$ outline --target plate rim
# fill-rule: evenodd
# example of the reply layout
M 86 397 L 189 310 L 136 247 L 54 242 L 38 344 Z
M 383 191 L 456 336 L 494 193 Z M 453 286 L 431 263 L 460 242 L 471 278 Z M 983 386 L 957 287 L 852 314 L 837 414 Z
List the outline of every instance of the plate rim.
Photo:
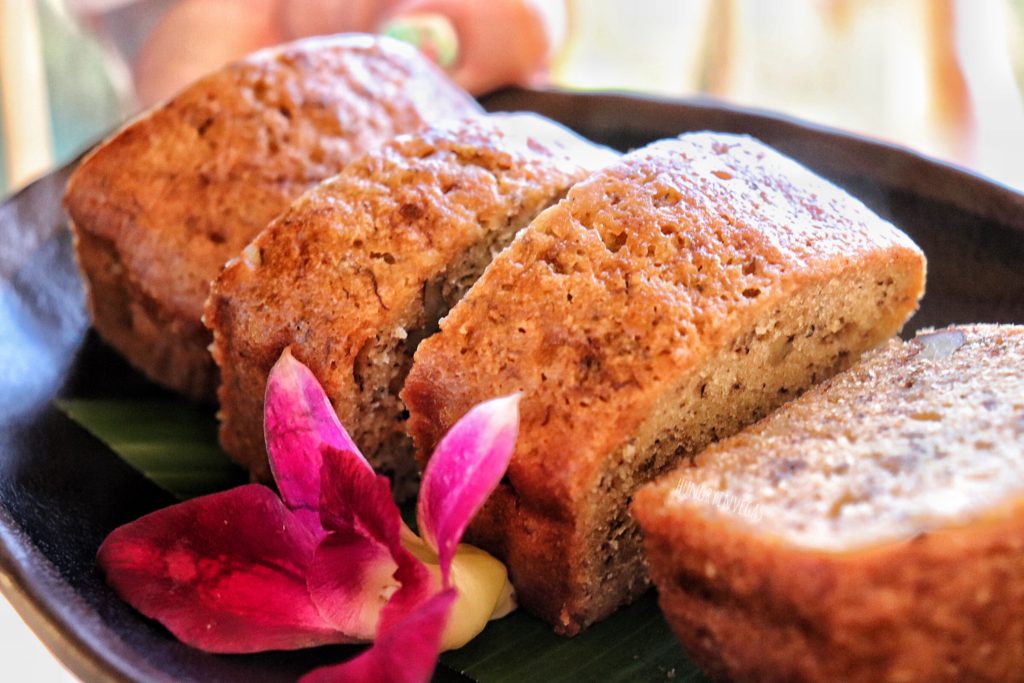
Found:
M 978 215 L 1017 229 L 1024 229 L 1013 223 L 1024 211 L 1024 187 L 1018 188 L 964 165 L 928 152 L 917 150 L 906 144 L 801 118 L 795 115 L 756 106 L 748 106 L 702 94 L 677 97 L 654 94 L 635 93 L 623 90 L 573 90 L 557 88 L 513 88 L 500 89 L 480 99 L 487 112 L 503 111 L 499 106 L 510 102 L 554 104 L 572 102 L 618 102 L 624 105 L 639 105 L 644 116 L 671 111 L 680 107 L 709 114 L 726 114 L 734 120 L 765 123 L 779 130 L 788 130 L 794 133 L 793 137 L 826 137 L 842 142 L 846 149 L 839 149 L 845 159 L 850 157 L 849 150 L 872 151 L 878 154 L 879 163 L 873 164 L 875 174 L 885 178 L 891 185 L 941 201 L 948 201 L 947 195 L 940 190 L 945 187 L 967 183 L 982 193 L 976 202 L 957 204 L 962 208 L 969 208 Z M 942 177 L 942 184 L 914 182 L 916 175 L 901 177 L 903 173 L 922 168 L 938 171 Z M 838 168 L 863 168 L 866 164 L 859 162 L 852 164 L 834 164 Z M 793 156 L 777 143 L 765 143 L 789 156 Z M 1006 206 L 1014 206 L 1014 211 L 1007 210 Z

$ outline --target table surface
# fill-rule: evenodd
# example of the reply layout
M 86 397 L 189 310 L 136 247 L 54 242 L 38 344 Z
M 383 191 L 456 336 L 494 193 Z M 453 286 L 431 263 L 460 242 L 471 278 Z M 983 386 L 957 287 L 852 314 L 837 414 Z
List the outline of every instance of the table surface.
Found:
M 34 683 L 75 683 L 78 679 L 60 664 L 31 631 L 6 599 L 0 598 L 0 661 L 7 663 L 5 668 L 15 680 L 30 681 Z

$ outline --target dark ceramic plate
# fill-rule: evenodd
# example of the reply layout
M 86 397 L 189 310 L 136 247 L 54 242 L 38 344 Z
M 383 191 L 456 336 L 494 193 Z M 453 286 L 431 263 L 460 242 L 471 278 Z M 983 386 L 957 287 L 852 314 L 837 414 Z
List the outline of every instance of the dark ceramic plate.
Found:
M 0 588 L 49 647 L 81 678 L 92 681 L 289 681 L 318 664 L 342 659 L 334 649 L 235 657 L 213 656 L 185 647 L 121 602 L 105 585 L 93 562 L 100 540 L 116 526 L 169 502 L 170 498 L 51 406 L 55 396 L 153 396 L 159 393 L 88 332 L 80 285 L 59 203 L 68 168 L 44 177 L 0 207 Z M 600 142 L 624 149 L 685 131 L 706 129 L 752 134 L 841 185 L 909 233 L 929 257 L 928 293 L 910 328 L 957 322 L 1024 322 L 1024 196 L 979 177 L 895 147 L 762 114 L 701 102 L 675 102 L 614 95 L 505 91 L 485 101 L 490 110 L 537 110 Z

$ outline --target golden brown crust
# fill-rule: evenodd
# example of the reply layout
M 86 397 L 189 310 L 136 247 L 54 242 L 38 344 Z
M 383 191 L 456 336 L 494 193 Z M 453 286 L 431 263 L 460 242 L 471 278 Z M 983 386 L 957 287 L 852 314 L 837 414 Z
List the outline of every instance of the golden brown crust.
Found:
M 214 332 L 213 356 L 221 369 L 221 441 L 226 451 L 259 475 L 267 475 L 262 426 L 263 394 L 267 374 L 285 346 L 314 371 L 353 438 L 375 466 L 405 477 L 415 472 L 397 393 L 416 344 L 458 298 L 513 235 L 595 166 L 616 158 L 548 120 L 532 115 L 505 115 L 455 122 L 395 139 L 352 162 L 341 173 L 302 196 L 227 266 L 213 285 L 204 320 Z
M 571 634 L 641 592 L 646 582 L 628 514 L 602 510 L 600 498 L 623 472 L 622 496 L 678 458 L 752 420 L 790 394 L 842 367 L 842 362 L 896 331 L 914 309 L 923 288 L 924 257 L 910 240 L 841 191 L 751 139 L 701 133 L 658 143 L 630 154 L 574 187 L 564 201 L 541 215 L 497 260 L 441 325 L 441 333 L 421 344 L 402 395 L 410 411 L 409 428 L 422 459 L 445 430 L 475 402 L 513 391 L 522 391 L 520 436 L 507 480 L 469 532 L 472 539 L 506 559 L 524 605 Z M 753 399 L 718 424 L 694 434 L 674 435 L 675 452 L 645 426 L 654 418 L 670 423 L 667 398 L 706 370 L 710 360 L 754 333 L 759 321 L 802 292 L 835 280 L 879 295 L 860 311 L 843 346 L 823 341 L 829 353 L 816 356 L 786 385 L 749 390 Z M 833 295 L 836 314 L 852 315 Z M 841 337 L 847 325 L 840 321 L 832 337 Z
M 195 399 L 209 398 L 216 390 L 216 374 L 203 370 L 210 362 L 208 349 L 209 333 L 199 322 L 171 316 L 162 302 L 147 296 L 120 259 L 118 251 L 109 240 L 72 226 L 78 260 L 87 276 L 88 304 L 93 325 L 99 334 L 126 357 L 134 366 L 145 369 L 150 377 L 175 377 L 175 390 Z
M 1017 678 L 1024 662 L 1024 624 L 1020 607 L 1024 602 L 1024 506 L 967 528 L 952 528 L 921 535 L 881 550 L 838 555 L 780 547 L 769 538 L 738 533 L 733 526 L 704 518 L 682 520 L 674 516 L 662 516 L 638 498 L 636 511 L 645 529 L 649 564 L 667 620 L 694 660 L 716 679 L 740 681 L 829 681 L 874 682 L 1005 681 Z
M 99 332 L 153 379 L 196 398 L 210 398 L 216 372 L 205 348 L 210 340 L 199 320 L 210 282 L 224 264 L 307 187 L 337 172 L 347 160 L 395 135 L 450 116 L 465 116 L 479 111 L 470 98 L 412 50 L 394 41 L 366 36 L 343 36 L 302 41 L 260 52 L 205 77 L 168 102 L 133 121 L 87 156 L 69 181 L 64 203 L 78 235 L 88 234 L 90 244 L 78 250 L 80 265 L 92 284 L 93 312 L 105 315 L 110 307 L 94 300 L 99 294 L 134 304 L 146 302 L 146 312 L 126 316 L 123 311 L 95 322 Z M 124 271 L 113 278 L 100 272 L 112 263 Z
M 1024 440 L 1024 384 L 1018 368 L 1024 349 L 1024 327 L 964 326 L 944 331 L 939 353 L 923 355 L 922 335 L 908 343 L 894 342 L 750 428 L 703 451 L 694 467 L 683 467 L 638 492 L 632 509 L 644 530 L 649 563 L 667 619 L 692 656 L 714 677 L 739 681 L 998 681 L 1016 678 L 1024 665 L 1024 471 L 1020 455 Z M 962 343 L 947 344 L 950 334 L 961 335 Z

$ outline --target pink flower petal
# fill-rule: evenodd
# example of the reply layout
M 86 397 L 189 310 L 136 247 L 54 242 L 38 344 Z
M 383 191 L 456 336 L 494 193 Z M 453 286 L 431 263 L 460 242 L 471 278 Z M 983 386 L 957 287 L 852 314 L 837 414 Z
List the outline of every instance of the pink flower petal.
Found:
M 353 531 L 378 540 L 390 548 L 392 537 L 397 546 L 402 522 L 400 512 L 392 496 L 390 483 L 387 477 L 377 474 L 349 451 L 328 445 L 324 449 L 319 477 L 321 484 L 318 505 L 322 526 L 329 531 Z
M 398 558 L 399 562 L 395 577 L 400 584 L 399 588 L 383 608 L 378 627 L 378 633 L 391 628 L 402 621 L 406 616 L 417 609 L 429 598 L 436 593 L 437 587 L 432 584 L 431 575 L 423 563 L 403 549 L 403 555 Z
M 97 559 L 114 591 L 142 613 L 163 623 L 181 642 L 210 652 L 244 653 L 275 649 L 293 649 L 347 641 L 323 619 L 307 592 L 306 575 L 318 540 L 268 487 L 253 484 L 194 499 L 155 512 L 114 530 L 100 546 Z
M 269 374 L 266 388 L 264 429 L 271 469 L 282 497 L 289 508 L 314 513 L 318 510 L 320 493 L 321 448 L 326 445 L 355 454 L 368 470 L 370 467 L 340 422 L 328 398 L 313 373 L 292 355 L 289 347 L 285 349 Z
M 446 587 L 452 558 L 468 524 L 503 477 L 513 452 L 518 431 L 518 411 L 519 393 L 478 404 L 459 420 L 440 441 L 426 467 L 420 490 L 417 513 L 420 532 L 426 542 L 438 552 L 443 581 Z
M 402 523 L 399 511 L 392 497 L 389 479 L 372 472 L 350 453 L 327 446 L 324 450 L 321 477 L 322 486 L 320 508 L 321 525 L 330 533 L 318 547 L 309 578 L 310 593 L 321 612 L 337 629 L 369 640 L 380 623 L 390 623 L 416 607 L 429 596 L 429 572 L 400 542 Z
M 421 683 L 429 681 L 436 665 L 441 639 L 457 591 L 448 589 L 433 597 L 392 627 L 382 632 L 372 646 L 353 659 L 338 665 L 322 667 L 311 672 L 300 679 L 300 683 Z
M 323 616 L 333 627 L 359 641 L 373 641 L 385 603 L 399 587 L 395 574 L 398 567 L 387 547 L 368 537 L 350 532 L 335 532 L 328 535 L 316 549 L 308 581 L 311 596 Z

